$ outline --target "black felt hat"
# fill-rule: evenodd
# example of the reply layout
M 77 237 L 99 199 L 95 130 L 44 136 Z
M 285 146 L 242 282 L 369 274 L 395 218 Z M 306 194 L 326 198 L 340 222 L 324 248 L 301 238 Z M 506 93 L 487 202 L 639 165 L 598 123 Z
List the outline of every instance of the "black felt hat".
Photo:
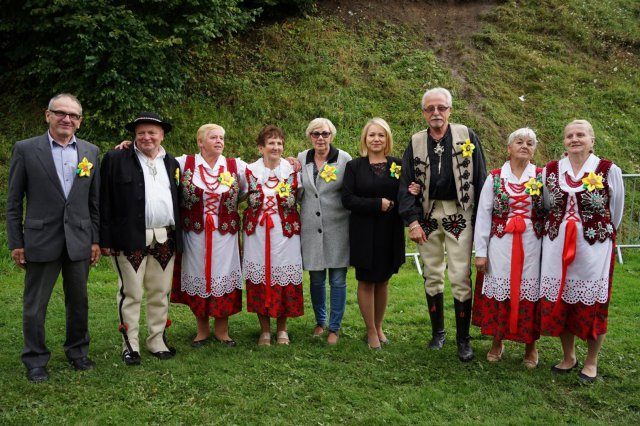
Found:
M 158 125 L 162 127 L 165 133 L 169 133 L 172 129 L 172 125 L 170 123 L 163 121 L 160 116 L 152 112 L 141 112 L 133 121 L 125 125 L 125 129 L 129 131 L 134 132 L 137 125 L 142 124 L 153 124 Z

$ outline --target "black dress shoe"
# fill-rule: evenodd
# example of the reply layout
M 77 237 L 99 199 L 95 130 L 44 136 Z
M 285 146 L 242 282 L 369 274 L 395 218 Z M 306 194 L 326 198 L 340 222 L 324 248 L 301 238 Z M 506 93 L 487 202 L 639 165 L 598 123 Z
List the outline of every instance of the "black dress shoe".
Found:
M 140 354 L 136 351 L 129 351 L 127 348 L 122 354 L 122 358 L 125 364 L 128 365 L 137 365 L 141 363 L 141 359 Z
M 92 369 L 95 367 L 95 363 L 92 361 L 87 357 L 80 357 L 82 358 L 78 358 L 70 360 L 70 362 L 76 370 L 81 371 L 87 371 Z
M 206 345 L 210 343 L 210 340 L 207 338 L 199 340 L 195 340 L 191 342 L 191 346 L 194 348 L 199 348 Z
M 236 346 L 236 342 L 232 339 L 224 340 L 216 338 L 218 337 L 213 336 L 213 339 L 217 342 L 221 343 L 226 346 L 229 347 L 234 347 Z
M 46 381 L 49 377 L 48 371 L 47 371 L 46 367 L 33 367 L 35 368 L 28 369 L 27 372 L 27 377 L 29 381 L 34 382 L 41 382 Z
M 551 367 L 551 372 L 555 374 L 566 374 L 570 372 L 574 369 L 578 367 L 578 361 L 576 361 L 574 365 L 572 367 L 568 368 L 560 368 L 556 366 L 555 365 Z
M 151 353 L 153 356 L 161 360 L 167 360 L 173 358 L 175 354 L 175 351 L 158 351 L 160 352 Z

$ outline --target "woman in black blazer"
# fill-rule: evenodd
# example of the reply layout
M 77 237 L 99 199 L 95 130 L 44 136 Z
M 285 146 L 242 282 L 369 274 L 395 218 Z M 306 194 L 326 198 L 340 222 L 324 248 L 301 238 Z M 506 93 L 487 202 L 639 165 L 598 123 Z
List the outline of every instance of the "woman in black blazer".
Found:
M 347 163 L 343 182 L 342 199 L 344 207 L 351 211 L 349 236 L 350 246 L 350 264 L 355 266 L 358 283 L 358 303 L 368 332 L 368 344 L 371 349 L 381 349 L 381 343 L 389 343 L 383 331 L 382 326 L 388 298 L 388 281 L 405 260 L 404 243 L 404 227 L 396 206 L 401 163 L 400 159 L 389 156 L 393 145 L 392 133 L 386 121 L 380 118 L 373 118 L 365 126 L 361 134 L 360 147 L 361 157 Z

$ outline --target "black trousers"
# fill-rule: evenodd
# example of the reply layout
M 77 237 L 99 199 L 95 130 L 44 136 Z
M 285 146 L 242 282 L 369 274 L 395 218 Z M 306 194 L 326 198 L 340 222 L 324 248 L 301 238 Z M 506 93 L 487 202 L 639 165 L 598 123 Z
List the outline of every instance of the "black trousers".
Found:
M 90 264 L 90 259 L 75 261 L 70 260 L 65 249 L 59 259 L 49 262 L 27 262 L 26 269 L 23 306 L 23 325 L 24 347 L 21 359 L 28 369 L 46 366 L 50 358 L 51 354 L 46 345 L 45 336 L 45 321 L 48 304 L 58 276 L 62 273 L 66 315 L 66 339 L 64 345 L 64 350 L 69 360 L 75 359 L 87 356 L 89 347 L 87 283 Z

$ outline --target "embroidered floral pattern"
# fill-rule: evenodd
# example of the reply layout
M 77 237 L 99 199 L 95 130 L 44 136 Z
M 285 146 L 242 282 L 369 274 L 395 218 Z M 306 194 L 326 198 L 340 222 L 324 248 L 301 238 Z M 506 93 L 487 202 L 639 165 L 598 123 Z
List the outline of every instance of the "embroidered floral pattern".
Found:
M 443 218 L 443 229 L 453 235 L 458 240 L 460 235 L 466 227 L 466 221 L 462 214 L 454 214 L 447 217 Z
M 93 164 L 89 162 L 87 158 L 83 157 L 82 161 L 78 164 L 76 172 L 80 177 L 89 177 L 90 175 L 90 171 L 93 167 Z

